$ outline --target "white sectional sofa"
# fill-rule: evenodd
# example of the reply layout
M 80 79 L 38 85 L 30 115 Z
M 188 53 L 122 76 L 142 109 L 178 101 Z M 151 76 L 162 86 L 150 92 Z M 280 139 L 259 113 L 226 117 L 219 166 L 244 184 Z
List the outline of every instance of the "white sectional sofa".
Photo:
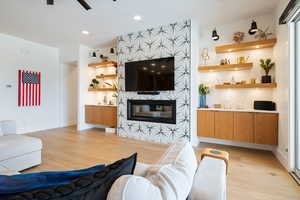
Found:
M 206 149 L 207 153 L 199 163 L 197 160 L 194 151 L 190 143 L 183 141 L 179 141 L 169 147 L 160 160 L 155 165 L 149 165 L 141 163 L 137 163 L 134 175 L 121 176 L 120 178 L 115 181 L 108 195 L 107 200 L 154 200 L 187 200 L 226 200 L 226 184 L 228 157 L 228 153 L 214 150 Z M 209 155 L 212 152 L 227 155 L 227 158 L 223 159 L 220 155 Z
M 16 125 L 14 121 L 0 121 L 0 171 L 15 171 L 17 172 L 41 164 L 42 141 L 40 139 L 23 135 L 16 134 Z

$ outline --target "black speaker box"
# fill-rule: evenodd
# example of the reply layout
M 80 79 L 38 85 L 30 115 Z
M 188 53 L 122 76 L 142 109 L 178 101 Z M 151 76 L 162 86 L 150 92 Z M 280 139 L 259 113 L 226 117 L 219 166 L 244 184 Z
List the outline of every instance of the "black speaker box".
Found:
M 276 109 L 276 103 L 275 103 L 271 101 L 254 101 L 254 109 L 257 110 L 264 110 L 275 111 Z

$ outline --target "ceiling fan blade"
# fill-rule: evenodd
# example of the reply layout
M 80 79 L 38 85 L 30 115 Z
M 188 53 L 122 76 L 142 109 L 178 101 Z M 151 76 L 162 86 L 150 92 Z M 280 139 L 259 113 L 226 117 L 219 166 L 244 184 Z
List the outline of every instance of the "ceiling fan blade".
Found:
M 77 0 L 86 10 L 90 10 L 91 8 L 89 4 L 84 0 Z

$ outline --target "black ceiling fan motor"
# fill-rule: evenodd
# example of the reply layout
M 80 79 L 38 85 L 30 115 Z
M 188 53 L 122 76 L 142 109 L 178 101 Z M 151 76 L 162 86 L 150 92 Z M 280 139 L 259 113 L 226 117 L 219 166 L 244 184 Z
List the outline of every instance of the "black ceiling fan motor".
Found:
M 47 0 L 47 5 L 54 5 L 54 0 Z
M 84 0 L 77 0 L 78 3 L 87 10 L 90 10 L 91 8 L 91 6 Z M 47 0 L 47 5 L 54 5 L 54 0 Z

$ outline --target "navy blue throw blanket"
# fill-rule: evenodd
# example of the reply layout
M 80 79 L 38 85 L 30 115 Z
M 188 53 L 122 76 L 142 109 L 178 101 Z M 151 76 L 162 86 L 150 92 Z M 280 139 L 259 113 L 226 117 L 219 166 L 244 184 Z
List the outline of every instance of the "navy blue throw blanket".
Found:
M 34 190 L 38 189 L 45 188 L 52 186 L 57 186 L 67 184 L 73 180 L 80 177 L 88 175 L 93 173 L 98 172 L 104 168 L 105 168 L 105 165 L 99 165 L 86 169 L 70 171 L 46 172 L 27 174 L 16 175 L 10 176 L 0 175 L 0 200 L 4 197 L 4 198 L 16 194 Z

